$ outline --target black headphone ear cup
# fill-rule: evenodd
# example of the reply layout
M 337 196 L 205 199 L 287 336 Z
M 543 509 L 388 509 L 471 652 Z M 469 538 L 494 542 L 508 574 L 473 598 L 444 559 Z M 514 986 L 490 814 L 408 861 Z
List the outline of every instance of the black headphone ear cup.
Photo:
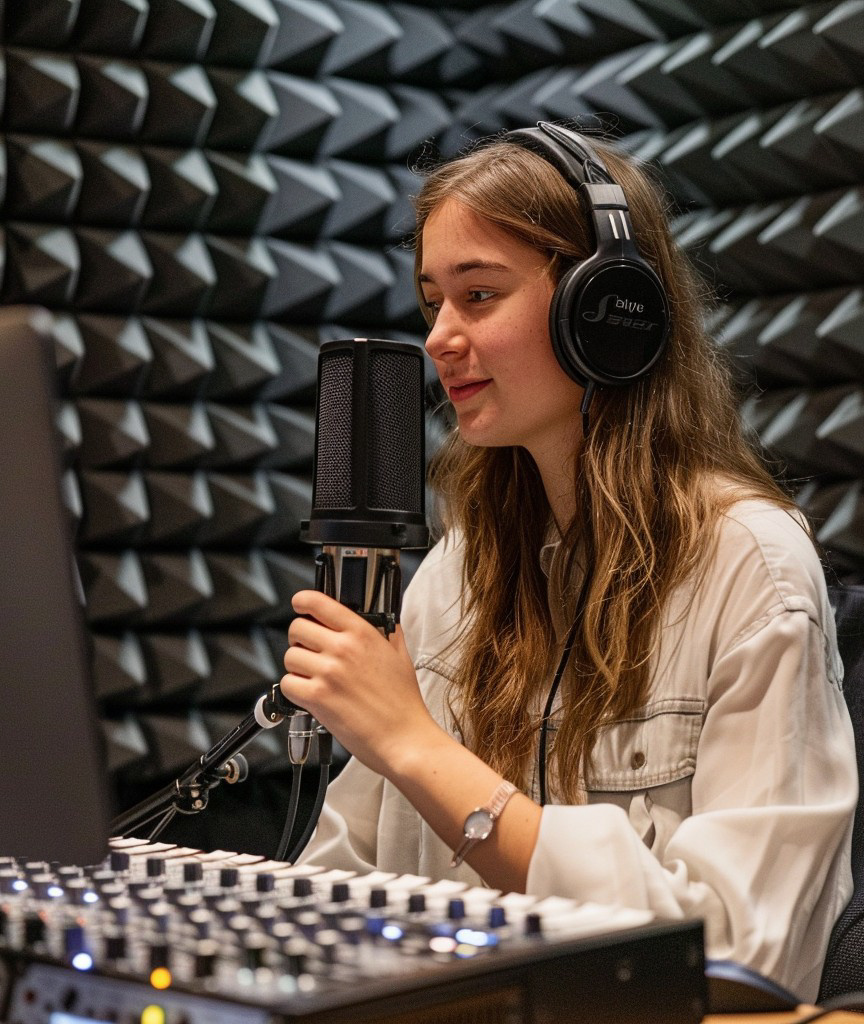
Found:
M 550 333 L 555 354 L 565 372 L 584 387 L 590 382 L 600 386 L 617 386 L 632 383 L 650 371 L 662 354 L 668 336 L 669 316 L 664 289 L 658 277 L 646 263 L 615 259 L 602 259 L 596 255 L 565 272 L 554 293 L 550 307 Z

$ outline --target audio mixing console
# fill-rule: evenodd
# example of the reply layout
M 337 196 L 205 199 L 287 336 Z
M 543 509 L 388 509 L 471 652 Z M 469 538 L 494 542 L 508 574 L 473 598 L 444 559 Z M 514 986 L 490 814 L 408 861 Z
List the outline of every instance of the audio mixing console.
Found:
M 345 1024 L 547 1024 L 553 1020 L 696 1024 L 705 1008 L 701 925 L 695 922 L 659 923 L 649 915 L 555 898 L 543 900 L 450 882 L 381 873 L 355 875 L 222 852 L 209 853 L 132 839 L 116 841 L 106 861 L 94 867 L 59 866 L 0 857 L 0 1020 L 6 1024 Z

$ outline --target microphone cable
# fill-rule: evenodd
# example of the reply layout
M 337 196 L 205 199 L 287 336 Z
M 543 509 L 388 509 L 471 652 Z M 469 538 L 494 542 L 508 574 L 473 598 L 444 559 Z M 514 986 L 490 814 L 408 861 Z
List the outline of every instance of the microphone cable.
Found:
M 316 728 L 318 772 L 318 783 L 313 805 L 308 816 L 302 833 L 292 847 L 288 849 L 296 820 L 301 790 L 301 779 L 304 763 L 293 764 L 289 804 L 282 833 L 274 859 L 293 863 L 308 844 L 317 825 L 324 803 L 329 782 L 330 768 L 332 761 L 332 736 L 323 726 Z
M 292 767 L 291 784 L 290 788 L 289 801 L 282 832 L 274 859 L 281 862 L 286 860 L 286 853 L 295 824 L 299 802 L 303 769 L 304 764 L 294 763 Z

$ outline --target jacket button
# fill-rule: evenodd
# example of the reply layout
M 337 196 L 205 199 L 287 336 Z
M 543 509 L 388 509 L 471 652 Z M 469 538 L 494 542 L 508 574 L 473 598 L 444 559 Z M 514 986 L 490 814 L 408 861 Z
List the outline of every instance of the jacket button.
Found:
M 632 755 L 631 762 L 631 768 L 635 770 L 642 768 L 646 762 L 646 757 L 643 751 L 637 751 Z

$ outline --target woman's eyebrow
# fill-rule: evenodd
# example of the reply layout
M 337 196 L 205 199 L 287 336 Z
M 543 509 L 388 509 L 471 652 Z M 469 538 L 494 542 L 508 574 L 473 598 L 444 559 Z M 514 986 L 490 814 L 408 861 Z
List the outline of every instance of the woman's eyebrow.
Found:
M 509 267 L 498 262 L 481 260 L 470 260 L 455 264 L 448 268 L 448 273 L 453 276 L 461 275 L 467 272 L 478 270 L 506 271 Z M 432 282 L 433 278 L 425 273 L 421 272 L 418 276 L 418 281 L 422 283 Z

